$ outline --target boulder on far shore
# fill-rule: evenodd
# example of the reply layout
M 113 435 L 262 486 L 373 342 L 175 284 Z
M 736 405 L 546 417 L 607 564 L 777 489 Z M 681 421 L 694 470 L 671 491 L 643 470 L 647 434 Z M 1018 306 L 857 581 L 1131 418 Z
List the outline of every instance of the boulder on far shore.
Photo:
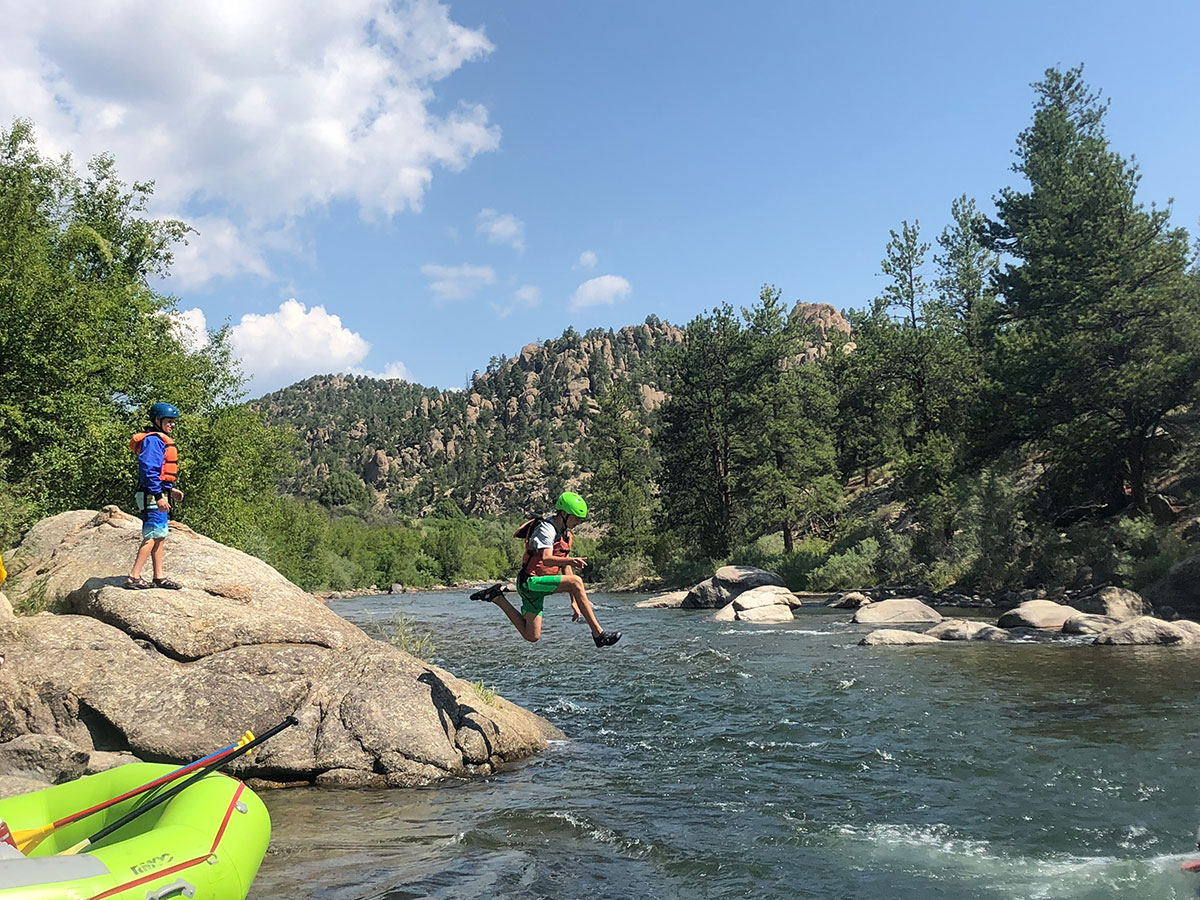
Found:
M 896 598 L 872 603 L 855 611 L 852 621 L 859 624 L 899 624 L 934 623 L 941 622 L 943 617 L 935 610 L 916 598 Z
M 1137 592 L 1114 586 L 1104 586 L 1094 593 L 1083 597 L 1077 597 L 1070 602 L 1072 606 L 1084 613 L 1105 616 L 1118 621 L 1124 621 L 1148 614 L 1151 610 L 1150 606 Z

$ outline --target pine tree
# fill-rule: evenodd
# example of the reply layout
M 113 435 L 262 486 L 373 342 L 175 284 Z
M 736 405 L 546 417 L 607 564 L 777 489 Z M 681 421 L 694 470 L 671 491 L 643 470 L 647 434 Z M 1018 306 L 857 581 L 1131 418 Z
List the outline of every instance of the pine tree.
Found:
M 654 483 L 649 431 L 629 389 L 624 384 L 615 383 L 609 390 L 598 397 L 599 409 L 592 421 L 587 438 L 587 451 L 593 474 L 587 485 L 589 500 L 599 522 L 608 527 L 600 546 L 609 558 L 634 553 L 648 554 L 648 548 L 655 536 L 653 527 L 658 507 Z
M 1136 509 L 1146 510 L 1150 439 L 1169 410 L 1194 398 L 1200 367 L 1200 308 L 1187 280 L 1188 252 L 1186 231 L 1170 227 L 1169 209 L 1147 208 L 1135 198 L 1140 177 L 1136 165 L 1111 150 L 1102 126 L 1106 107 L 1083 81 L 1081 67 L 1064 72 L 1051 68 L 1034 88 L 1037 96 L 1032 124 L 1019 135 L 1015 170 L 1028 181 L 1028 189 L 1007 188 L 997 197 L 998 219 L 988 227 L 991 248 L 1010 257 L 996 281 L 1002 298 L 1000 337 L 995 369 L 997 418 L 1013 423 L 1013 438 L 1031 440 L 1047 450 L 1054 499 L 1079 502 L 1100 489 L 1114 505 L 1125 505 L 1127 492 Z

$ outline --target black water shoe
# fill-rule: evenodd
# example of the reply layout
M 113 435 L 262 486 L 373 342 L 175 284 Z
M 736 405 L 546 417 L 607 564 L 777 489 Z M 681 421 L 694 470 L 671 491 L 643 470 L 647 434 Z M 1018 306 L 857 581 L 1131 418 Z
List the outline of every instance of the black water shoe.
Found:
M 503 592 L 503 584 L 495 584 L 482 589 L 470 595 L 471 600 L 487 602 L 492 602 L 502 596 Z
M 604 631 L 593 636 L 595 645 L 599 648 L 613 645 L 617 643 L 622 636 L 620 632 L 611 632 Z

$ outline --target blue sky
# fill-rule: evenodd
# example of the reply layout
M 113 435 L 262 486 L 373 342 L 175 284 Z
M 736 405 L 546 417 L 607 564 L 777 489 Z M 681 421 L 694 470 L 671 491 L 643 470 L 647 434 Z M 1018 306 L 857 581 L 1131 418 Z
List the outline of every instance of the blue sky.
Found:
M 156 214 L 180 216 L 198 228 L 165 286 L 193 326 L 231 324 L 254 394 L 327 370 L 372 372 L 455 389 L 490 359 L 566 329 L 634 325 L 651 313 L 678 324 L 719 303 L 751 304 L 763 282 L 780 286 L 786 298 L 860 308 L 883 287 L 877 273 L 889 229 L 916 218 L 930 243 L 947 223 L 951 200 L 965 192 L 989 211 L 994 193 L 1010 183 L 1016 134 L 1031 120 L 1033 82 L 1048 66 L 1084 63 L 1087 80 L 1112 101 L 1106 128 L 1115 149 L 1140 161 L 1144 201 L 1175 199 L 1173 222 L 1200 234 L 1199 155 L 1200 3 L 983 3 L 578 2 L 468 0 L 446 4 L 366 0 L 323 5 L 267 0 L 254 6 L 198 2 L 185 10 L 144 0 L 111 5 L 62 0 L 51 17 L 31 0 L 0 0 L 4 21 L 19 24 L 0 37 L 0 115 L 32 117 L 47 152 L 114 152 L 125 178 L 157 180 Z

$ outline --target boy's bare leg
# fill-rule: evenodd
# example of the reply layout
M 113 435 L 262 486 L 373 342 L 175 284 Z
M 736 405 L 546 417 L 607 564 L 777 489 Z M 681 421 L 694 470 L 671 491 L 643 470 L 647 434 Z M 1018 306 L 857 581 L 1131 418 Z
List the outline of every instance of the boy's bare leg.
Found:
M 571 598 L 573 611 L 578 609 L 589 626 L 594 636 L 602 633 L 604 629 L 599 624 L 589 599 L 582 579 L 575 575 L 564 575 L 557 592 L 568 592 Z
M 140 579 L 145 564 L 150 557 L 153 548 L 159 543 L 151 540 L 145 540 L 139 545 L 133 566 L 129 576 L 132 579 Z
M 523 616 L 505 597 L 501 596 L 494 599 L 493 603 L 501 608 L 526 641 L 533 643 L 540 639 L 541 627 L 541 617 L 534 612 Z
M 163 577 L 165 538 L 154 540 L 151 556 L 153 575 L 155 581 Z

